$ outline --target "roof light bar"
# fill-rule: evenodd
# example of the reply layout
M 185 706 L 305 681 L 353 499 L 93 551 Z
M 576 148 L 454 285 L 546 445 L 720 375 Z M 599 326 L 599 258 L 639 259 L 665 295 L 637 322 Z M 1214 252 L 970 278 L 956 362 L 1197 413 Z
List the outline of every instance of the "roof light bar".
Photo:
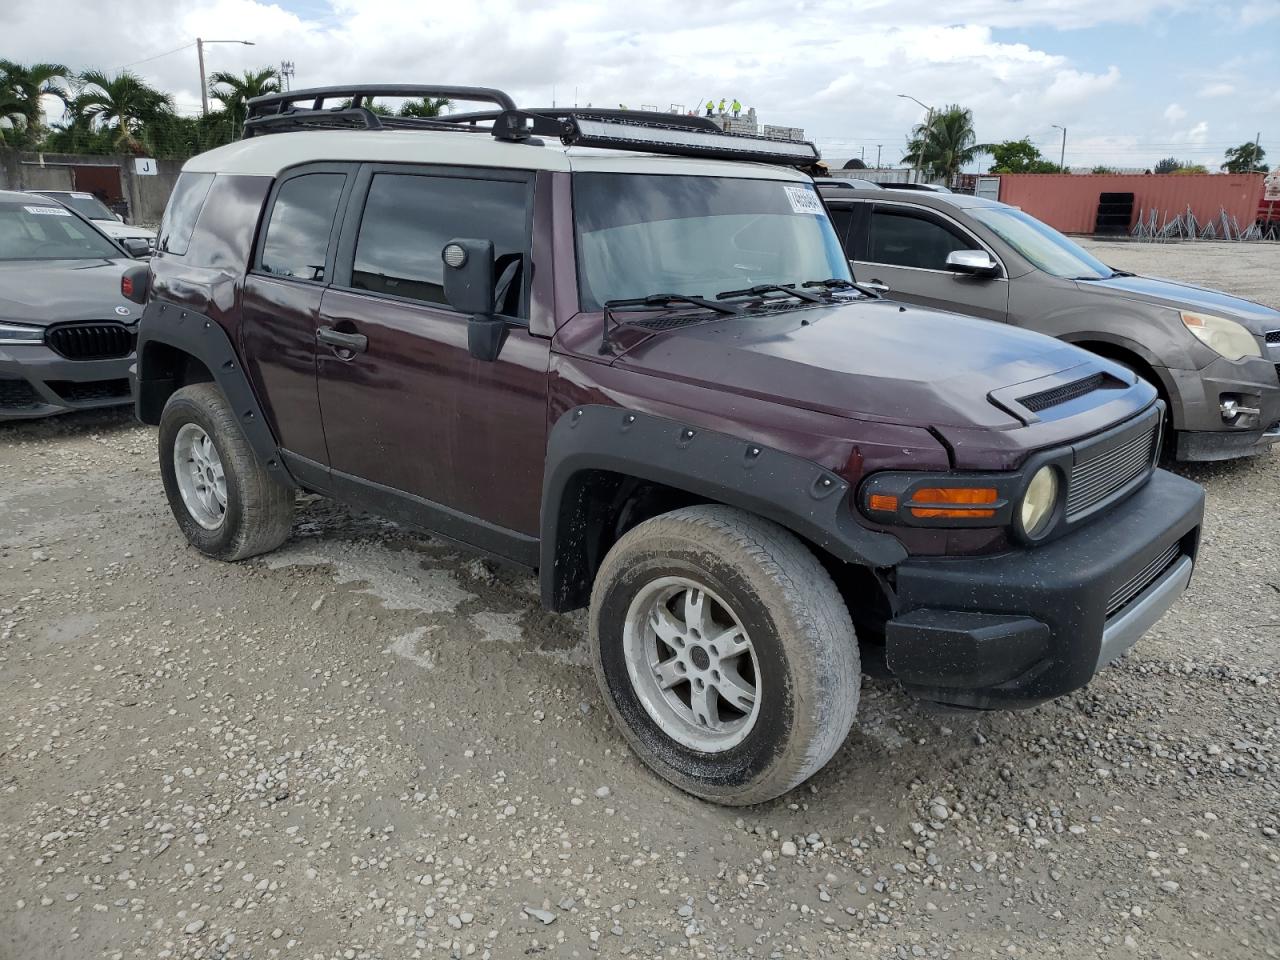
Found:
M 746 160 L 802 166 L 814 163 L 819 159 L 818 151 L 811 142 L 779 140 L 718 132 L 701 132 L 665 126 L 572 117 L 567 119 L 562 139 L 564 144 L 725 159 Z

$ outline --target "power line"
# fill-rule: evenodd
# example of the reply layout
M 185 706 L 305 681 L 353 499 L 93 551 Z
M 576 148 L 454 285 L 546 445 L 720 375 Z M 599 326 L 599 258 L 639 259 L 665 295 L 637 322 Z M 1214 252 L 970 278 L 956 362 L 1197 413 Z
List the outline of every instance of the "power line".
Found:
M 138 60 L 113 68 L 114 73 L 132 66 L 150 62 L 196 46 L 195 40 L 184 45 L 162 53 Z

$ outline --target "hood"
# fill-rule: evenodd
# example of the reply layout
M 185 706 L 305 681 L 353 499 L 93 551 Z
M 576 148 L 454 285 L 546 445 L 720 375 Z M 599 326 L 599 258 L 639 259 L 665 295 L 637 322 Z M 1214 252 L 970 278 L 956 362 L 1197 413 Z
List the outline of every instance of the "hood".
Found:
M 1262 304 L 1214 290 L 1160 278 L 1118 276 L 1102 280 L 1077 281 L 1078 286 L 1085 290 L 1111 293 L 1133 300 L 1165 306 L 1175 310 L 1184 309 L 1213 314 L 1240 322 L 1255 333 L 1263 333 L 1269 330 L 1280 329 L 1280 312 Z
M 989 321 L 911 307 L 887 299 L 755 314 L 678 328 L 652 336 L 619 357 L 615 364 L 632 370 L 845 417 L 935 427 L 1014 429 L 1023 423 L 988 397 L 994 391 L 1051 376 L 1096 360 L 1080 349 L 1049 337 Z
M 141 315 L 141 308 L 126 301 L 120 294 L 120 278 L 125 269 L 139 262 L 122 257 L 118 260 L 0 261 L 0 319 L 43 326 L 66 321 L 89 320 L 112 320 L 124 323 L 134 322 Z M 121 314 L 116 308 L 123 308 L 127 313 Z
M 114 220 L 93 220 L 93 224 L 109 236 L 116 239 L 129 238 L 140 238 L 152 240 L 155 238 L 155 231 L 144 227 L 127 224 Z

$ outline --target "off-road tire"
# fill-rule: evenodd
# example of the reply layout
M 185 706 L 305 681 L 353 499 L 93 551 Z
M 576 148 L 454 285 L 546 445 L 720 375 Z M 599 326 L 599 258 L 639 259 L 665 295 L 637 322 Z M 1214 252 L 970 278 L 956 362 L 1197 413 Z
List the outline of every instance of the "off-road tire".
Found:
M 691 794 L 724 805 L 748 805 L 773 799 L 803 782 L 830 761 L 846 737 L 855 716 L 861 681 L 858 646 L 850 616 L 832 579 L 816 557 L 798 538 L 774 523 L 719 504 L 679 509 L 643 522 L 620 538 L 604 559 L 594 583 L 589 612 L 590 649 L 596 676 L 609 710 L 637 755 L 662 777 Z M 702 583 L 730 605 L 750 637 L 760 663 L 760 710 L 743 742 L 723 752 L 697 752 L 664 733 L 639 698 L 628 673 L 623 647 L 623 627 L 632 601 L 649 584 L 662 577 L 687 577 Z
M 159 459 L 164 488 L 174 517 L 188 541 L 204 554 L 219 560 L 237 561 L 273 550 L 286 540 L 292 527 L 295 504 L 295 490 L 271 476 L 254 454 L 228 402 L 214 383 L 200 383 L 183 387 L 170 396 L 162 412 L 159 428 Z M 212 440 L 226 475 L 227 509 L 218 528 L 210 530 L 198 523 L 185 504 L 175 475 L 174 446 L 179 432 L 186 423 L 196 423 Z

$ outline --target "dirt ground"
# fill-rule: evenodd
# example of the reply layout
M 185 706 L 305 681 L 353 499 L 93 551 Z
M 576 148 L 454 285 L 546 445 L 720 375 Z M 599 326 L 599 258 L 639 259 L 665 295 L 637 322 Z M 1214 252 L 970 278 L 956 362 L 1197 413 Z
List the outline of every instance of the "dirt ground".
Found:
M 679 793 L 637 763 L 601 706 L 584 654 L 583 619 L 541 613 L 532 578 L 313 497 L 303 501 L 293 537 L 277 554 L 231 566 L 207 560 L 185 545 L 162 497 L 153 433 L 121 413 L 0 427 L 0 958 L 212 958 L 591 957 L 1278 957 L 1280 946 L 1280 456 L 1183 471 L 1208 488 L 1203 555 L 1189 595 L 1125 658 L 1081 692 L 1030 712 L 978 716 L 930 713 L 887 681 L 868 680 L 856 728 L 828 768 L 787 798 L 747 810 L 719 809 Z M 1280 246 L 1094 244 L 1114 266 L 1223 286 L 1280 306 Z

